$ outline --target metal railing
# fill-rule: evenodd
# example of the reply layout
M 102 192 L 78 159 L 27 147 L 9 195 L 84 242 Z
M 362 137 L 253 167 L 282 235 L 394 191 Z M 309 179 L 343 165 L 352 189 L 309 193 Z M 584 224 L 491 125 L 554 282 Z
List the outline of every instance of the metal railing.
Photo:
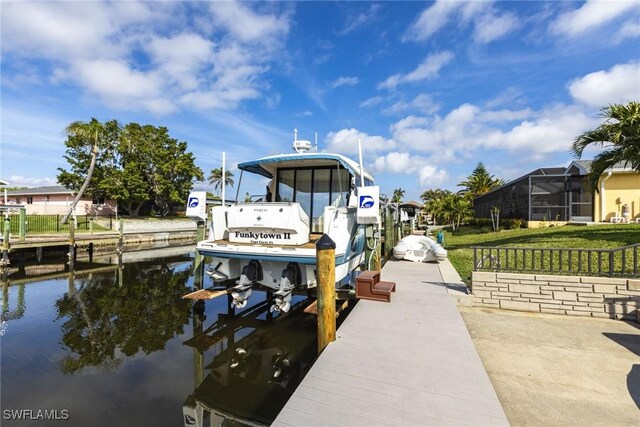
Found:
M 612 249 L 588 249 L 566 248 L 562 249 L 542 248 L 488 247 L 472 247 L 474 255 L 474 271 L 514 272 L 523 273 L 548 273 L 564 275 L 592 275 L 612 277 L 640 277 L 640 243 Z
M 69 227 L 72 221 L 71 220 L 66 224 L 61 224 L 62 215 L 56 214 L 29 214 L 25 216 L 25 230 L 27 234 L 48 233 L 69 231 Z M 90 230 L 90 221 L 94 218 L 90 215 L 77 215 L 76 218 L 77 223 L 76 227 L 76 231 L 86 231 Z M 11 228 L 10 232 L 15 235 L 19 234 L 20 224 L 20 215 L 9 215 Z M 101 222 L 109 223 L 108 228 L 112 229 L 113 217 L 100 217 Z

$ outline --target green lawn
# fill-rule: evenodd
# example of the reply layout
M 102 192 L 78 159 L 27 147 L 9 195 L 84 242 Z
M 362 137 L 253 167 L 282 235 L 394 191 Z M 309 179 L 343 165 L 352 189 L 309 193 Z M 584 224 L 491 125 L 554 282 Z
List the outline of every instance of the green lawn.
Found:
M 479 229 L 465 226 L 455 233 L 445 230 L 445 246 L 448 252 L 448 258 L 466 283 L 470 283 L 471 273 L 473 266 L 473 251 L 470 246 L 513 247 L 561 249 L 569 248 L 588 249 L 608 249 L 640 243 L 640 224 L 613 224 L 615 225 L 584 226 L 567 226 L 544 228 L 520 229 L 486 233 Z

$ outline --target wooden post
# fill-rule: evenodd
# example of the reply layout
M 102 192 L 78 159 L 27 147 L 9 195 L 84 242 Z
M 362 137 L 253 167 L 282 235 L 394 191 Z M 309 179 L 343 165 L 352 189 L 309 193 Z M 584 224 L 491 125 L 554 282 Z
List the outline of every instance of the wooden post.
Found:
M 123 219 L 120 219 L 119 222 L 119 226 L 118 230 L 119 236 L 119 247 L 122 251 L 124 240 L 123 235 L 124 227 L 124 223 Z
M 20 241 L 24 241 L 26 236 L 26 209 L 24 208 L 20 208 L 19 213 L 19 237 Z
M 194 263 L 194 287 L 197 289 L 203 289 L 204 265 L 203 260 L 203 256 L 197 251 L 196 251 Z M 197 243 L 203 241 L 205 236 L 205 223 L 198 220 L 197 225 L 197 236 L 196 234 Z
M 93 235 L 93 218 L 90 218 L 89 221 L 89 227 L 90 235 Z
M 123 238 L 124 224 L 123 219 L 119 219 L 119 237 L 117 253 L 118 253 L 118 264 L 120 267 L 120 272 L 122 268 L 122 256 L 124 249 L 124 236 Z M 122 274 L 120 274 L 120 279 L 119 277 L 120 285 L 121 286 L 122 286 L 121 282 L 122 282 L 121 278 Z
M 374 270 L 379 271 L 381 271 L 382 265 L 382 255 L 381 240 L 379 237 L 378 242 L 377 246 L 376 244 L 375 250 L 372 254 L 373 257 L 374 255 L 374 260 L 373 267 L 374 265 Z M 378 230 L 376 231 L 374 228 L 374 239 L 377 232 L 379 236 L 381 232 L 382 231 Z
M 10 219 L 8 215 L 5 218 L 4 224 L 3 237 L 3 241 L 2 258 L 0 262 L 0 265 L 4 266 L 8 266 L 10 263 L 8 253 L 9 255 L 10 244 L 9 240 L 10 236 Z
M 336 335 L 336 327 L 335 304 L 336 297 L 335 282 L 335 242 L 326 234 L 324 234 L 316 243 L 317 271 L 317 303 L 318 311 L 317 316 L 318 328 L 317 332 L 318 344 L 318 354 L 331 342 L 335 341 Z

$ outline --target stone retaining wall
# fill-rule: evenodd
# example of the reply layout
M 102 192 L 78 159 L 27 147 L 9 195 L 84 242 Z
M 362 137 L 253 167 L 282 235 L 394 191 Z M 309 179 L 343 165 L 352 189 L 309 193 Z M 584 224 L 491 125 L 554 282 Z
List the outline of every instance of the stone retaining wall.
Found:
M 472 272 L 472 291 L 475 306 L 498 308 L 512 310 L 583 316 L 636 320 L 637 311 L 640 307 L 640 280 L 632 279 L 577 276 L 522 274 L 483 272 Z

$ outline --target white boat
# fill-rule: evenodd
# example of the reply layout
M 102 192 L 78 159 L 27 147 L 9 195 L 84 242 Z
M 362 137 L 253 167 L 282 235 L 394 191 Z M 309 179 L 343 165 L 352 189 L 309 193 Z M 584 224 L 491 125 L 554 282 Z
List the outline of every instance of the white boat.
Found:
M 294 153 L 271 156 L 238 164 L 240 171 L 256 174 L 270 179 L 265 197 L 259 202 L 237 202 L 229 206 L 213 206 L 209 219 L 209 239 L 197 244 L 197 252 L 212 259 L 209 275 L 217 282 L 235 279 L 237 284 L 232 290 L 233 304 L 240 308 L 245 306 L 254 286 L 260 285 L 274 292 L 275 301 L 271 311 L 289 311 L 292 291 L 316 286 L 316 242 L 325 233 L 335 242 L 336 283 L 351 280 L 353 272 L 363 263 L 365 242 L 364 227 L 357 222 L 374 222 L 375 218 L 367 218 L 368 211 L 378 213 L 378 187 L 373 187 L 373 177 L 356 162 L 342 155 L 309 151 L 311 142 L 301 141 L 294 139 Z M 190 195 L 189 206 L 197 203 L 197 197 Z M 356 183 L 364 184 L 364 188 L 358 188 L 356 193 Z
M 442 246 L 432 239 L 425 236 L 414 235 L 410 235 L 401 239 L 398 244 L 394 247 L 393 252 L 395 258 L 416 262 L 443 261 L 447 259 L 447 252 Z

